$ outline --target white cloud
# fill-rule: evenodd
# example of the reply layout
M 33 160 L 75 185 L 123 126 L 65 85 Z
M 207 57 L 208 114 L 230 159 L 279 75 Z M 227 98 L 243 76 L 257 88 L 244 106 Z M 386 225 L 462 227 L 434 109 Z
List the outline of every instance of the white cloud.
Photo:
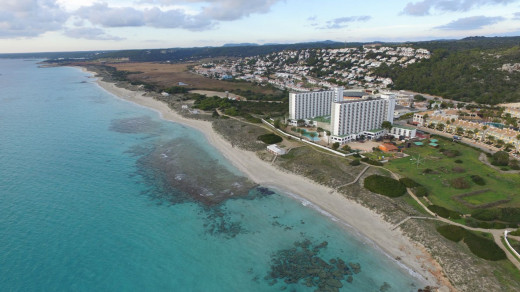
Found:
M 195 3 L 203 6 L 200 16 L 202 17 L 206 17 L 212 20 L 225 21 L 237 20 L 254 14 L 260 14 L 269 12 L 272 6 L 279 2 L 286 1 L 284 0 L 142 0 L 137 3 L 142 3 L 155 4 L 163 6 L 168 6 L 177 5 L 185 3 Z
M 130 7 L 109 7 L 107 3 L 96 3 L 90 6 L 81 7 L 74 14 L 79 17 L 89 20 L 92 24 L 101 25 L 107 27 L 121 27 L 142 26 L 145 24 L 143 12 Z
M 433 11 L 444 12 L 453 11 L 451 12 L 462 11 L 468 11 L 474 8 L 483 6 L 488 5 L 507 4 L 519 1 L 517 0 L 423 0 L 421 1 L 408 3 L 402 12 L 403 14 L 407 14 L 417 16 L 429 15 Z
M 72 28 L 74 29 L 69 29 L 65 30 L 65 35 L 72 38 L 84 39 L 93 40 L 115 40 L 117 41 L 124 40 L 124 38 L 119 37 L 106 34 L 102 29 L 96 28 Z
M 448 23 L 448 24 L 436 27 L 437 28 L 443 30 L 472 30 L 479 29 L 485 26 L 494 24 L 506 19 L 503 17 L 498 17 L 476 16 L 471 17 L 461 18 Z
M 148 8 L 140 10 L 132 7 L 111 7 L 104 3 L 96 3 L 96 4 L 78 9 L 75 14 L 85 20 L 87 20 L 94 25 L 100 25 L 104 27 L 134 27 L 147 26 L 159 28 L 180 28 L 192 30 L 210 29 L 215 23 L 209 19 L 194 15 L 190 15 L 179 9 L 166 10 L 162 10 L 156 7 L 152 8 Z
M 2 0 L 0 3 L 0 38 L 27 37 L 34 37 L 49 31 L 59 30 L 70 16 L 57 4 L 55 0 Z
M 327 22 L 325 26 L 319 27 L 322 29 L 337 29 L 347 27 L 349 23 L 356 22 L 365 22 L 371 19 L 371 16 L 365 16 L 367 15 L 363 16 L 354 16 L 342 17 L 338 18 L 328 21 Z

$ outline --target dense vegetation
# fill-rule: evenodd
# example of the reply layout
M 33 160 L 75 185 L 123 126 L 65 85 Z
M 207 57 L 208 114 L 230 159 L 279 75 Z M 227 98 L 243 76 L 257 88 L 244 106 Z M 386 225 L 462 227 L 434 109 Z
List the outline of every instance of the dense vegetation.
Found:
M 475 101 L 479 103 L 495 104 L 503 102 L 520 100 L 520 91 L 518 87 L 520 80 L 520 72 L 510 72 L 499 70 L 505 64 L 514 64 L 520 61 L 520 51 L 518 46 L 512 46 L 508 43 L 501 46 L 496 46 L 492 49 L 484 49 L 477 47 L 469 49 L 450 49 L 453 44 L 443 43 L 445 47 L 440 46 L 433 51 L 431 59 L 412 64 L 405 68 L 398 66 L 388 66 L 384 64 L 375 71 L 376 75 L 393 78 L 395 89 L 406 89 L 440 96 L 451 99 L 463 101 Z
M 403 184 L 408 188 L 412 188 L 420 186 L 420 184 L 419 184 L 413 180 L 409 178 L 403 177 L 405 178 L 401 178 L 399 181 Z
M 507 166 L 509 163 L 509 155 L 507 152 L 503 151 L 498 151 L 492 155 L 492 159 L 491 163 L 494 165 L 499 166 Z
M 282 137 L 279 136 L 275 134 L 269 133 L 270 134 L 266 134 L 259 136 L 258 135 L 258 139 L 266 144 L 275 144 L 283 141 Z
M 195 100 L 194 107 L 206 111 L 218 109 L 231 116 L 243 116 L 252 114 L 265 116 L 272 115 L 280 116 L 285 114 L 288 110 L 288 105 L 284 102 L 280 103 L 260 102 L 245 102 L 232 100 L 225 98 L 220 98 L 216 96 L 212 97 L 196 94 L 189 95 L 189 97 Z
M 468 247 L 471 251 L 473 253 L 479 257 L 488 260 L 494 261 L 506 259 L 506 255 L 503 250 L 499 248 L 497 244 L 491 239 L 480 236 L 473 232 L 467 231 L 464 234 L 464 241 Z
M 458 226 L 450 225 L 446 225 L 437 227 L 437 231 L 446 238 L 457 243 L 464 239 L 464 243 L 468 246 L 472 253 L 483 259 L 494 261 L 506 259 L 506 256 L 503 250 L 491 239 L 470 231 L 464 229 Z
M 373 192 L 390 197 L 394 198 L 395 197 L 399 197 L 405 194 L 406 188 L 402 183 L 396 180 L 389 177 L 378 175 L 371 175 L 364 180 L 364 187 Z
M 453 219 L 459 219 L 461 218 L 461 214 L 457 212 L 440 206 L 434 205 L 427 206 L 431 211 L 444 218 Z
M 465 229 L 461 227 L 454 225 L 445 225 L 437 227 L 437 231 L 446 238 L 452 241 L 457 242 L 461 241 L 464 237 Z
M 491 221 L 496 220 L 504 222 L 512 223 L 516 223 L 516 224 L 520 223 L 520 208 L 513 208 L 505 207 L 507 208 L 485 209 L 477 210 L 472 213 L 473 218 L 485 221 Z

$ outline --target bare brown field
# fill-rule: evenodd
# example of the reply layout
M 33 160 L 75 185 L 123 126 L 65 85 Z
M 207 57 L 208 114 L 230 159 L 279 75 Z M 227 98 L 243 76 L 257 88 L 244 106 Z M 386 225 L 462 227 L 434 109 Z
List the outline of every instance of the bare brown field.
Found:
M 158 85 L 162 87 L 166 87 L 177 86 L 181 82 L 188 84 L 188 88 L 218 91 L 230 91 L 238 89 L 245 91 L 250 90 L 257 93 L 269 94 L 273 94 L 276 92 L 269 88 L 265 88 L 260 86 L 256 86 L 250 83 L 238 83 L 218 80 L 208 78 L 192 73 L 188 71 L 188 65 L 194 65 L 185 63 L 179 64 L 142 63 L 116 63 L 112 64 L 106 64 L 121 71 L 142 72 L 138 74 L 129 74 L 128 79 L 135 81 L 141 81 Z

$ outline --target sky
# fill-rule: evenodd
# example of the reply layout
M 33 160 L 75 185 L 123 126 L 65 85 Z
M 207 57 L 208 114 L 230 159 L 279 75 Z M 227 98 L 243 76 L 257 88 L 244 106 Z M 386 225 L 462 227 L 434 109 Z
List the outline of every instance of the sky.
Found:
M 438 39 L 456 39 L 472 36 L 520 36 L 520 0 L 271 0 L 0 0 L 0 53 L 106 50 L 215 46 L 233 43 L 291 43 L 329 40 L 345 42 L 398 41 L 414 41 Z

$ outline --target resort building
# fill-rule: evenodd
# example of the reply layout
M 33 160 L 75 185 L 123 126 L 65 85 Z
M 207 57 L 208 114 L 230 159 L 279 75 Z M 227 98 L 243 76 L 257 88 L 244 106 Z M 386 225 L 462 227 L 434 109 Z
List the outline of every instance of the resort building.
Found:
M 443 110 L 428 111 L 419 113 L 415 113 L 413 117 L 413 124 L 420 126 L 424 126 L 428 125 L 429 120 L 434 119 L 442 119 L 446 121 L 452 121 L 460 119 L 461 120 L 476 121 L 481 120 L 477 113 L 466 110 L 452 109 L 447 109 Z
M 317 117 L 328 116 L 331 114 L 331 104 L 334 102 L 343 100 L 343 87 L 338 87 L 328 91 L 304 92 L 291 92 L 289 95 L 289 118 L 293 120 L 305 119 L 309 119 Z
M 398 138 L 402 137 L 409 139 L 412 139 L 416 137 L 416 128 L 411 127 L 407 126 L 399 125 L 393 125 L 395 126 L 391 129 L 389 134 L 393 135 L 394 137 L 400 139 Z
M 281 148 L 277 145 L 276 144 L 272 144 L 267 146 L 267 151 L 275 155 L 284 155 L 286 154 L 286 150 Z
M 337 101 L 332 104 L 331 117 L 331 124 L 332 140 L 335 142 L 346 143 L 351 141 L 356 138 L 358 134 L 365 134 L 362 132 L 381 128 L 382 122 L 387 121 L 393 123 L 395 103 L 395 95 L 382 94 L 381 98 Z
M 518 108 L 506 108 L 504 112 L 504 113 L 508 114 L 507 113 L 511 115 L 511 117 L 513 117 L 520 118 L 520 109 Z

